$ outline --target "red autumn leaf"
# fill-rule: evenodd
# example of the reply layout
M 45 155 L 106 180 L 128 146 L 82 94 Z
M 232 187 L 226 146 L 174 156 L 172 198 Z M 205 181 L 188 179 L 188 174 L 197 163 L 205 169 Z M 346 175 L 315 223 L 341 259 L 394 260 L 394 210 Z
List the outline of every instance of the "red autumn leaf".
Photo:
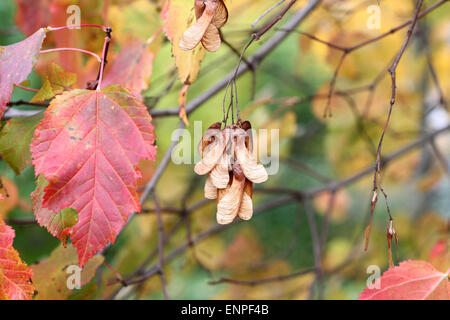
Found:
M 71 232 L 72 241 L 77 250 L 81 267 L 92 256 L 110 242 L 114 242 L 117 235 L 126 222 L 131 213 L 140 211 L 137 189 L 137 180 L 141 176 L 137 163 L 142 159 L 155 159 L 156 149 L 153 145 L 155 138 L 150 116 L 145 106 L 131 94 L 119 86 L 111 86 L 101 91 L 83 90 L 69 91 L 56 97 L 45 112 L 45 116 L 37 128 L 31 144 L 31 151 L 37 176 L 42 173 L 49 182 L 44 191 L 42 207 L 56 213 L 67 207 L 75 209 L 78 213 L 78 220 Z
M 12 228 L 5 224 L 3 220 L 0 220 L 0 300 L 27 300 L 31 299 L 34 292 L 34 287 L 31 282 L 31 278 L 33 277 L 33 272 L 20 258 L 18 253 L 12 246 L 15 233 Z
M 129 89 L 140 99 L 142 100 L 141 91 L 147 88 L 149 84 L 149 79 L 152 72 L 152 65 L 154 57 L 153 53 L 150 52 L 146 43 L 134 42 L 122 50 L 120 52 L 115 58 L 110 67 L 103 82 L 104 87 L 115 84 L 119 84 Z
M 61 48 L 68 47 L 68 48 L 79 47 L 82 40 L 82 34 L 83 33 L 68 29 L 69 30 L 61 30 L 52 33 L 52 38 L 54 39 L 55 47 Z M 47 8 L 51 13 L 51 18 L 48 24 L 53 27 L 66 25 L 69 14 L 66 12 L 70 3 L 69 1 L 58 1 L 53 0 Z M 67 71 L 75 73 L 79 73 L 80 71 L 84 71 L 83 64 L 83 59 L 82 55 L 72 52 L 64 51 L 58 53 L 58 64 Z
M 0 45 L 0 118 L 3 113 L 11 97 L 14 88 L 14 84 L 20 84 L 26 80 L 38 58 L 42 43 L 45 37 L 45 29 L 40 29 L 29 37 L 22 41 L 8 46 L 2 47 Z
M 51 0 L 15 0 L 16 6 L 17 6 L 15 19 L 17 24 L 24 33 L 26 35 L 30 35 L 34 33 L 37 29 L 48 26 L 50 25 L 51 17 L 51 10 L 48 10 Z
M 67 10 L 70 5 L 75 3 L 68 0 L 15 0 L 17 8 L 15 18 L 18 27 L 23 31 L 26 36 L 33 34 L 36 30 L 50 26 L 55 27 L 67 25 L 69 16 Z M 62 66 L 65 70 L 72 72 L 78 72 L 78 85 L 85 87 L 85 82 L 80 71 L 87 71 L 83 66 L 83 56 L 77 53 L 68 51 L 63 51 L 49 55 L 45 55 L 36 68 L 39 73 L 44 73 L 46 69 L 46 65 L 51 61 L 55 61 L 56 54 L 58 64 Z M 57 32 L 52 32 L 46 42 L 52 44 L 56 47 L 65 48 L 79 47 L 80 42 L 82 42 L 82 33 L 71 30 L 60 30 Z
M 444 270 L 450 267 L 450 252 L 449 247 L 450 243 L 450 239 L 441 239 L 434 245 L 430 252 L 428 260 L 431 263 L 437 268 L 441 270 Z
M 431 260 L 433 260 L 444 254 L 448 253 L 448 251 L 447 244 L 445 240 L 439 240 L 433 247 L 430 253 L 430 257 L 428 258 Z
M 381 285 L 380 289 L 372 289 L 366 288 L 359 296 L 358 300 L 448 300 L 450 287 L 448 279 L 450 269 L 445 273 L 440 272 L 429 263 L 425 261 L 408 260 L 400 263 L 400 265 L 389 269 L 380 277 Z

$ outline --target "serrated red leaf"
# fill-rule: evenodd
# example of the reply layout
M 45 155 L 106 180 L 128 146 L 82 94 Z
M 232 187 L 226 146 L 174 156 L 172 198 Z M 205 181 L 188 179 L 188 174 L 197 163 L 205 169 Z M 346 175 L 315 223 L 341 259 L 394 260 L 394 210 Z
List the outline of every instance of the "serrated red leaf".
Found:
M 448 280 L 449 270 L 445 273 L 440 272 L 429 263 L 425 261 L 408 260 L 400 263 L 400 265 L 389 269 L 380 277 L 381 285 L 380 289 L 372 289 L 366 288 L 359 296 L 359 300 L 449 300 L 449 282 Z
M 45 29 L 40 29 L 29 37 L 22 41 L 8 46 L 0 47 L 0 118 L 3 113 L 11 97 L 14 88 L 14 84 L 19 84 L 26 80 L 38 58 L 42 43 L 45 37 Z
M 118 86 L 111 86 L 101 91 L 79 90 L 69 91 L 56 97 L 45 112 L 45 116 L 37 128 L 31 144 L 31 151 L 37 176 L 42 173 L 49 182 L 44 192 L 43 206 L 56 213 L 69 206 L 78 212 L 78 221 L 72 229 L 72 241 L 77 250 L 80 265 L 84 265 L 86 261 L 110 242 L 114 242 L 117 235 L 126 222 L 131 213 L 140 211 L 137 189 L 137 181 L 140 176 L 138 162 L 142 159 L 155 159 L 156 148 L 153 144 L 155 138 L 150 116 L 145 106 L 129 92 Z
M 0 300 L 27 300 L 31 299 L 34 292 L 34 287 L 31 282 L 33 275 L 32 269 L 22 262 L 17 251 L 12 246 L 15 233 L 12 228 L 5 224 L 3 220 L 0 220 Z
M 153 53 L 149 51 L 146 43 L 135 42 L 128 45 L 116 56 L 111 65 L 107 70 L 106 76 L 103 81 L 103 85 L 106 86 L 117 84 L 121 85 L 129 89 L 140 99 L 142 100 L 141 91 L 147 88 L 149 84 L 149 79 L 152 73 L 152 65 L 154 57 Z

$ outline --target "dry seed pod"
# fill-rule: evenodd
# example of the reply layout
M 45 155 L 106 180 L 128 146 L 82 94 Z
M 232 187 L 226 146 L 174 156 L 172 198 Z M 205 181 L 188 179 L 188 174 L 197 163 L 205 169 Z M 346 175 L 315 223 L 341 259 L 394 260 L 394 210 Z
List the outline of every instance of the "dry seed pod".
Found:
M 209 176 L 208 176 L 205 183 L 204 190 L 204 195 L 206 199 L 217 199 L 218 193 L 218 192 L 217 188 L 213 185 Z
M 181 37 L 179 45 L 182 50 L 193 50 L 199 43 L 201 41 L 206 50 L 213 52 L 219 50 L 221 43 L 221 39 L 219 30 L 226 22 L 228 18 L 228 12 L 223 0 L 195 0 L 194 5 L 197 22 L 195 24 L 188 28 Z
M 216 10 L 218 6 L 217 1 L 211 0 L 205 0 L 205 8 L 200 18 L 190 27 L 184 32 L 180 40 L 179 46 L 183 50 L 191 50 L 195 48 L 199 43 L 203 37 L 208 27 L 211 23 L 214 17 Z
M 251 153 L 252 149 L 253 141 L 252 132 L 250 131 L 252 128 L 251 124 L 249 121 L 245 121 L 241 123 L 240 126 L 246 133 L 245 142 L 246 147 Z
M 218 195 L 217 216 L 216 214 L 218 224 L 229 224 L 235 219 L 239 212 L 244 191 L 245 182 L 245 178 L 243 174 L 242 170 L 238 164 L 234 164 L 233 167 L 233 175 L 231 184 L 225 189 L 219 189 Z
M 246 178 L 244 189 L 244 191 L 241 203 L 240 209 L 238 214 L 241 219 L 246 220 L 250 220 L 253 214 L 252 193 L 252 182 L 247 179 Z
M 246 131 L 252 128 L 251 123 L 248 121 L 244 121 L 240 123 L 240 128 L 241 128 L 245 131 Z
M 194 3 L 194 8 L 197 20 L 201 17 L 205 9 L 205 1 L 203 0 L 195 0 Z
M 221 123 L 222 122 L 217 122 L 208 127 L 208 128 L 205 132 L 198 146 L 198 153 L 202 156 L 203 156 L 203 152 L 206 147 L 213 142 L 214 142 L 216 136 L 220 133 Z
M 203 37 L 201 40 L 202 44 L 206 50 L 211 52 L 215 52 L 219 50 L 221 45 L 221 40 L 219 31 L 217 27 L 216 27 L 212 24 L 210 24 L 205 32 Z
M 203 152 L 203 158 L 195 165 L 194 170 L 196 174 L 203 175 L 209 173 L 214 167 L 217 163 L 221 157 L 224 151 L 226 144 L 223 134 L 221 134 L 216 136 L 216 139 L 214 139 L 214 142 L 208 145 Z
M 197 174 L 204 174 L 209 173 L 204 188 L 205 198 L 210 199 L 217 199 L 218 203 L 217 208 L 217 220 L 219 224 L 228 224 L 234 221 L 237 216 L 244 220 L 250 220 L 253 214 L 252 194 L 253 182 L 262 182 L 267 180 L 267 173 L 262 165 L 257 163 L 250 151 L 252 148 L 252 139 L 250 122 L 246 121 L 221 130 L 221 123 L 218 122 L 210 126 L 205 133 L 199 145 L 199 152 L 203 157 L 201 161 L 194 167 Z
M 211 23 L 213 25 L 218 29 L 224 26 L 226 23 L 228 19 L 228 11 L 225 4 L 224 4 L 223 0 L 218 0 L 218 5 L 214 16 Z
M 229 182 L 230 177 L 229 175 L 230 155 L 225 151 L 222 155 L 218 162 L 211 172 L 209 176 L 213 185 L 218 188 L 221 189 L 226 188 Z
M 245 142 L 246 138 L 245 134 L 242 129 L 237 129 L 237 134 L 235 137 L 235 154 L 239 164 L 240 164 L 245 175 L 249 180 L 255 183 L 260 183 L 264 182 L 268 179 L 268 175 L 263 165 L 259 164 L 253 156 L 246 147 Z
M 228 16 L 228 12 L 226 7 L 222 0 L 218 0 L 218 6 L 216 12 L 201 41 L 206 50 L 213 52 L 219 50 L 221 43 L 221 39 L 219 29 L 227 22 Z

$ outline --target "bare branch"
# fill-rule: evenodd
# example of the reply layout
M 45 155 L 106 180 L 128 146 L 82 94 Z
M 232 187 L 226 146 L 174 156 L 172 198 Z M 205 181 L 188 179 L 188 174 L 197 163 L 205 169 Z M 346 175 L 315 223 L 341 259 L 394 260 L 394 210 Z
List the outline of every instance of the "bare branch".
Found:
M 158 272 L 160 276 L 162 286 L 164 295 L 166 299 L 170 299 L 167 292 L 167 288 L 166 281 L 163 269 L 164 261 L 163 244 L 164 246 L 164 234 L 162 218 L 160 213 L 159 204 L 155 191 L 153 190 L 152 195 L 153 193 L 153 198 L 155 205 L 157 215 L 158 227 Z
M 286 192 L 290 195 L 270 200 L 264 203 L 255 208 L 255 216 L 260 214 L 268 210 L 286 205 L 299 200 L 299 193 L 304 197 L 312 197 L 325 191 L 336 190 L 347 186 L 357 181 L 363 177 L 369 174 L 373 171 L 373 167 L 371 166 L 347 178 L 335 181 L 323 186 L 309 189 L 304 191 L 292 190 L 287 189 L 279 192 Z M 422 146 L 435 137 L 450 130 L 450 125 L 446 127 L 425 135 L 419 139 L 401 148 L 383 159 L 383 165 L 385 166 L 390 162 L 404 155 L 418 147 Z M 192 238 L 192 243 L 197 243 L 207 238 L 233 226 L 239 223 L 242 220 L 236 220 L 228 225 L 215 225 Z M 127 280 L 127 284 L 136 284 L 146 280 L 153 275 L 157 273 L 157 266 L 152 266 L 137 277 Z M 184 243 L 166 255 L 164 260 L 167 264 L 179 255 L 186 251 L 189 247 L 189 243 Z
M 226 283 L 237 285 L 249 286 L 253 286 L 270 283 L 284 281 L 311 273 L 316 271 L 314 267 L 296 272 L 290 274 L 267 278 L 252 280 L 239 280 L 227 278 L 222 278 L 218 280 L 209 282 L 210 285 L 215 285 L 219 284 Z
M 189 114 L 195 110 L 227 86 L 230 80 L 234 75 L 234 71 L 232 71 L 220 81 L 187 104 L 186 109 L 187 114 Z M 285 32 L 281 32 L 276 34 L 270 39 L 253 55 L 246 60 L 255 67 L 257 67 L 267 55 L 273 51 L 290 33 Z M 285 25 L 285 29 L 293 29 L 297 27 L 310 13 L 318 4 L 321 0 L 311 0 L 296 13 L 293 16 Z M 151 112 L 152 117 L 171 116 L 178 116 L 179 107 L 160 110 L 155 110 Z M 249 70 L 247 65 L 243 65 L 239 70 L 237 77 L 239 77 Z

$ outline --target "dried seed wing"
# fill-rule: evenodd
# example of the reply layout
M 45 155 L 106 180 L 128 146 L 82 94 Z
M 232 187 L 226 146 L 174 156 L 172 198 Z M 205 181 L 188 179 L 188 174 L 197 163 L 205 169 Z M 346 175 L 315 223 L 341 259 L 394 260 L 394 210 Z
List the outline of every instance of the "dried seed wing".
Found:
M 196 47 L 203 37 L 214 16 L 215 12 L 217 8 L 217 2 L 209 1 L 205 3 L 206 7 L 201 17 L 190 27 L 184 32 L 180 40 L 179 46 L 183 50 L 191 50 Z
M 252 199 L 253 193 L 253 184 L 250 180 L 246 179 L 245 188 L 246 189 L 244 189 L 248 196 Z
M 232 166 L 233 175 L 236 179 L 245 181 L 245 176 L 243 171 L 242 168 L 239 163 L 233 163 Z
M 202 39 L 201 40 L 202 44 L 206 50 L 211 52 L 215 52 L 219 50 L 221 45 L 221 39 L 219 31 L 213 24 L 210 24 L 207 29 Z
M 220 134 L 221 122 L 217 122 L 213 124 L 212 124 L 205 132 L 198 146 L 198 153 L 202 156 L 203 156 L 203 152 L 206 147 L 211 143 L 214 141 L 215 137 L 219 135 Z
M 244 189 L 244 191 L 241 204 L 240 209 L 238 214 L 241 219 L 246 220 L 250 220 L 253 214 L 252 193 L 252 182 L 246 179 Z
M 252 129 L 251 123 L 249 121 L 245 121 L 240 124 L 240 127 L 244 130 L 246 135 L 245 140 L 245 145 L 247 149 L 251 152 L 252 152 L 253 140 L 252 133 L 251 129 Z
M 245 179 L 241 179 L 241 178 L 233 174 L 233 180 L 230 186 L 225 189 L 219 189 L 218 195 L 217 216 L 217 222 L 220 224 L 229 224 L 235 219 L 238 214 L 240 208 L 243 195 L 244 191 Z
M 219 161 L 213 169 L 210 174 L 211 181 L 213 185 L 217 188 L 222 189 L 226 188 L 229 182 L 230 178 L 229 172 L 230 156 L 227 152 L 224 152 L 219 160 Z
M 259 164 L 253 156 L 245 146 L 245 136 L 237 136 L 237 141 L 235 145 L 235 153 L 238 161 L 241 166 L 244 173 L 247 178 L 251 181 L 255 183 L 260 183 L 264 182 L 268 179 L 268 175 L 263 165 Z
M 205 183 L 204 190 L 204 197 L 207 199 L 216 199 L 218 195 L 218 191 L 216 187 L 212 184 L 210 177 L 211 176 L 208 176 Z
M 203 0 L 195 0 L 194 5 L 195 13 L 197 21 L 202 15 L 205 9 L 205 1 Z
M 212 170 L 219 160 L 223 153 L 226 145 L 225 140 L 223 137 L 223 134 L 217 135 L 215 140 L 205 148 L 202 160 L 197 163 L 194 168 L 195 173 L 202 175 L 209 173 Z
M 216 12 L 213 18 L 211 23 L 218 29 L 225 25 L 228 19 L 228 11 L 226 6 L 223 1 L 224 0 L 219 0 L 218 2 L 218 6 L 216 10 Z

